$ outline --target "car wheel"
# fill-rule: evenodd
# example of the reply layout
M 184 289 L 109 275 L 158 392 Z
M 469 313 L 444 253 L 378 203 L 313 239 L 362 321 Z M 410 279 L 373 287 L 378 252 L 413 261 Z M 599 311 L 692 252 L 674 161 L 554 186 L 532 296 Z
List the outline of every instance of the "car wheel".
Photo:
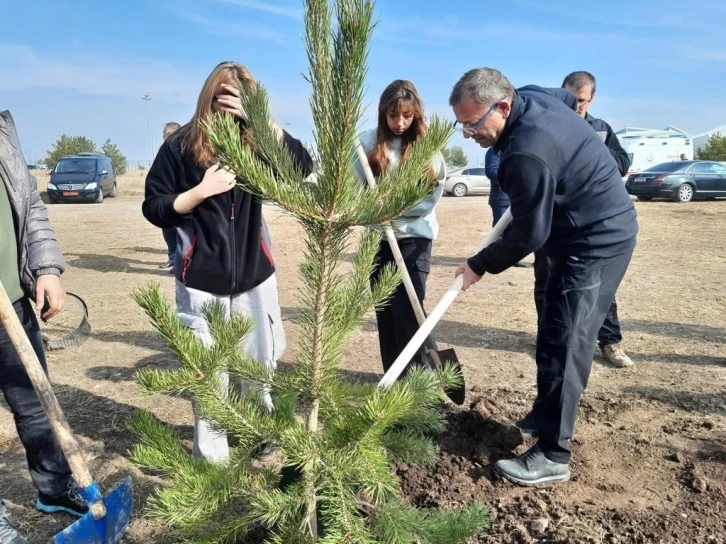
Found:
M 97 203 L 102 203 L 104 199 L 103 191 L 102 188 L 99 188 L 99 193 L 95 201 Z
M 457 197 L 461 197 L 466 196 L 468 191 L 466 185 L 462 183 L 458 183 L 453 186 L 451 193 L 455 196 Z
M 654 198 L 651 196 L 638 196 L 638 201 L 645 202 L 650 201 Z
M 116 197 L 117 195 L 117 185 L 115 181 L 114 183 L 111 192 L 109 193 L 109 197 L 112 198 Z
M 674 198 L 675 201 L 683 203 L 689 202 L 693 199 L 694 193 L 693 187 L 688 184 L 682 184 L 678 189 Z

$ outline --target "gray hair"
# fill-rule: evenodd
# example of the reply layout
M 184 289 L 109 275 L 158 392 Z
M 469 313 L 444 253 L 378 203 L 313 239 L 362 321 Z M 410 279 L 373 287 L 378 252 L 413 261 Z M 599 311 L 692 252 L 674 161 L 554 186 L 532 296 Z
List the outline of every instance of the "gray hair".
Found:
M 505 96 L 510 98 L 514 96 L 515 89 L 509 80 L 499 71 L 494 68 L 478 68 L 467 71 L 454 86 L 449 99 L 449 105 L 453 107 L 467 98 L 472 98 L 480 104 L 490 105 Z
M 586 71 L 575 71 L 566 76 L 562 84 L 562 88 L 568 88 L 579 91 L 586 87 L 590 87 L 594 95 L 596 88 L 596 79 L 592 74 Z

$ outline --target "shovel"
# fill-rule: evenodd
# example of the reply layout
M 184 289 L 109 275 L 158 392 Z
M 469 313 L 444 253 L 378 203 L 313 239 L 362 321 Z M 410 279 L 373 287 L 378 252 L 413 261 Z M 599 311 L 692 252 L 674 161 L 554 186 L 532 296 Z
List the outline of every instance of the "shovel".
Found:
M 408 362 L 425 340 L 448 308 L 453 302 L 463 287 L 463 274 L 456 278 L 447 290 L 441 300 L 426 319 L 414 336 L 379 382 L 380 387 L 389 387 L 395 382 L 406 366 Z M 486 237 L 480 246 L 478 252 L 495 242 L 501 235 L 512 219 L 511 209 L 507 210 Z
M 1 283 L 0 284 L 0 320 L 19 355 L 47 416 L 69 465 L 81 496 L 89 506 L 89 512 L 54 537 L 54 544 L 117 544 L 125 533 L 130 520 L 133 499 L 130 476 L 125 479 L 104 498 L 101 493 L 97 484 L 91 476 L 84 458 L 67 422 L 34 350 Z
M 441 368 L 444 362 L 449 362 L 461 373 L 462 381 L 458 387 L 448 389 L 444 391 L 451 401 L 458 405 L 464 404 L 466 390 L 460 363 L 454 349 L 439 350 L 434 340 L 429 334 L 422 340 L 427 349 L 427 353 L 431 367 L 436 368 Z M 426 321 L 426 316 L 417 296 L 392 228 L 388 224 L 384 230 L 386 238 L 390 247 L 397 266 L 402 276 L 402 281 L 416 317 L 419 327 Z M 366 176 L 369 187 L 375 187 L 376 182 L 360 140 L 356 138 L 355 142 L 357 154 Z M 421 344 L 419 343 L 417 348 L 408 356 L 408 362 Z M 401 369 L 394 380 L 398 378 L 403 369 Z

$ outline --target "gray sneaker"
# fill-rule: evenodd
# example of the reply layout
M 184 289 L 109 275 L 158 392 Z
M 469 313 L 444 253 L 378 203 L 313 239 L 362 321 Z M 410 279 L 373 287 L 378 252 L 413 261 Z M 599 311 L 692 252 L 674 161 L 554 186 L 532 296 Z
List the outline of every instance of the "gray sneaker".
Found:
M 22 537 L 11 523 L 9 519 L 9 514 L 1 501 L 0 504 L 0 544 L 28 544 L 25 538 Z
M 508 480 L 516 484 L 526 486 L 532 486 L 540 484 L 550 484 L 564 482 L 570 479 L 569 463 L 556 463 L 546 458 L 539 446 L 535 445 L 526 452 L 518 457 L 513 459 L 498 461 L 495 466 L 498 473 Z
M 538 433 L 537 427 L 533 413 L 529 412 L 525 417 L 515 422 L 515 426 L 521 431 L 522 437 L 528 439 L 537 437 Z
M 623 368 L 633 366 L 634 364 L 631 358 L 627 355 L 622 347 L 618 344 L 611 344 L 609 345 L 602 346 L 601 350 L 603 359 L 611 365 L 617 368 Z

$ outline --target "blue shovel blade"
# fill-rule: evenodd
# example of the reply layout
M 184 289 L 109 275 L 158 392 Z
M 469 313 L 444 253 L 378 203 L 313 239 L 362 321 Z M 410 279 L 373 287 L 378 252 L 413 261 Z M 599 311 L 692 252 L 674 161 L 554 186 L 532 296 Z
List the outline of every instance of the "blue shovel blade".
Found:
M 103 499 L 106 510 L 106 516 L 96 521 L 90 511 L 70 526 L 55 536 L 53 540 L 54 544 L 118 544 L 128 528 L 132 512 L 133 496 L 130 476 L 125 479 Z

